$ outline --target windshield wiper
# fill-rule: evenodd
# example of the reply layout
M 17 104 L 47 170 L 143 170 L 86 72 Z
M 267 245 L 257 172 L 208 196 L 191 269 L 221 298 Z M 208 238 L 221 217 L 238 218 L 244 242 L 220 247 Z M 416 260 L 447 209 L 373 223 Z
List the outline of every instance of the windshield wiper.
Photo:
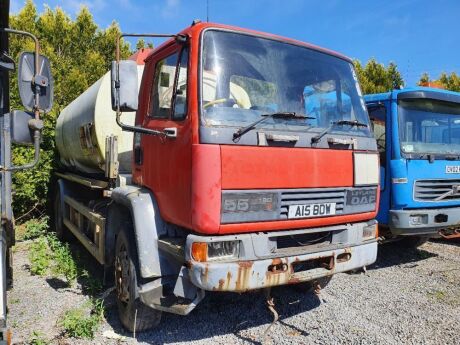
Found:
M 240 128 L 236 131 L 233 134 L 233 140 L 234 142 L 246 133 L 255 128 L 255 126 L 269 118 L 273 118 L 294 119 L 315 119 L 315 117 L 305 115 L 301 114 L 297 114 L 296 112 L 276 112 L 274 113 L 266 114 L 262 114 L 260 119 L 255 121 L 247 126 Z
M 322 137 L 326 134 L 333 128 L 337 126 L 341 126 L 346 125 L 353 127 L 355 126 L 358 127 L 363 127 L 367 128 L 368 126 L 367 124 L 360 122 L 357 120 L 352 121 L 350 120 L 342 120 L 334 122 L 332 124 L 316 136 L 312 137 L 311 142 L 312 144 L 317 143 L 321 140 Z

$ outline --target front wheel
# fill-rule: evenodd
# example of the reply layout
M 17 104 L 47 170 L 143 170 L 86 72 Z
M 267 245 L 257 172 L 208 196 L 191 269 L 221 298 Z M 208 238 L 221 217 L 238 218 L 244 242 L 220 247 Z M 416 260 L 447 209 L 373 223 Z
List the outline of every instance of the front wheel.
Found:
M 121 322 L 125 328 L 131 332 L 143 332 L 156 326 L 160 323 L 161 317 L 161 311 L 155 310 L 142 303 L 137 296 L 137 260 L 135 244 L 133 240 L 129 240 L 131 232 L 127 235 L 126 231 L 122 230 L 117 237 L 116 243 L 115 264 L 115 282 L 117 297 L 118 314 Z

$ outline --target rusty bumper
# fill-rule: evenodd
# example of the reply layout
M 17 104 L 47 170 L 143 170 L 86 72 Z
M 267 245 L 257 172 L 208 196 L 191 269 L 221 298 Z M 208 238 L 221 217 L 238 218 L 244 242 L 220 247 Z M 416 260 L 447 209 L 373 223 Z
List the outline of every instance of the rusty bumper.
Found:
M 189 262 L 189 276 L 192 283 L 199 288 L 209 291 L 229 291 L 240 292 L 280 285 L 291 284 L 309 281 L 322 277 L 348 271 L 372 264 L 376 260 L 377 250 L 377 242 L 372 240 L 367 243 L 349 247 L 333 249 L 314 253 L 277 258 L 247 261 L 227 262 L 208 262 L 204 263 L 194 262 Z

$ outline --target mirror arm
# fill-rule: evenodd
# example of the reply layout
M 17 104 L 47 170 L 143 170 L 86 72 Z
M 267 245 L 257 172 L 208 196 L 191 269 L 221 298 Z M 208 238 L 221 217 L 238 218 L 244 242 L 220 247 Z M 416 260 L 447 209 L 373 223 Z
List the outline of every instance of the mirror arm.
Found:
M 141 127 L 128 125 L 121 122 L 121 113 L 118 109 L 116 115 L 116 121 L 118 125 L 122 128 L 122 130 L 131 132 L 144 134 L 153 135 L 165 136 L 165 133 L 162 131 L 155 130 Z
M 39 130 L 35 130 L 34 133 L 34 160 L 31 162 L 23 165 L 17 166 L 12 166 L 8 169 L 6 170 L 11 171 L 16 171 L 28 169 L 32 168 L 38 164 L 40 157 L 40 143 L 41 135 Z

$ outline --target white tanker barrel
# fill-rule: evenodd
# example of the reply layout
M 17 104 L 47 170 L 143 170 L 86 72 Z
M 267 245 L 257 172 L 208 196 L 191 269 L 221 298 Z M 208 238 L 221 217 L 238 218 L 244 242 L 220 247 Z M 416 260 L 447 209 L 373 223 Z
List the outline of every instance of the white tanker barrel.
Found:
M 56 129 L 56 144 L 60 157 L 60 161 L 68 170 L 92 174 L 103 174 L 105 167 L 105 142 L 107 136 L 114 135 L 118 137 L 118 151 L 119 169 L 121 173 L 131 171 L 131 163 L 133 139 L 133 133 L 124 131 L 116 124 L 116 115 L 111 106 L 111 84 L 110 71 L 61 111 L 57 120 Z M 135 118 L 135 112 L 121 114 L 122 122 L 134 126 Z M 138 65 L 139 85 L 141 80 L 144 66 Z

